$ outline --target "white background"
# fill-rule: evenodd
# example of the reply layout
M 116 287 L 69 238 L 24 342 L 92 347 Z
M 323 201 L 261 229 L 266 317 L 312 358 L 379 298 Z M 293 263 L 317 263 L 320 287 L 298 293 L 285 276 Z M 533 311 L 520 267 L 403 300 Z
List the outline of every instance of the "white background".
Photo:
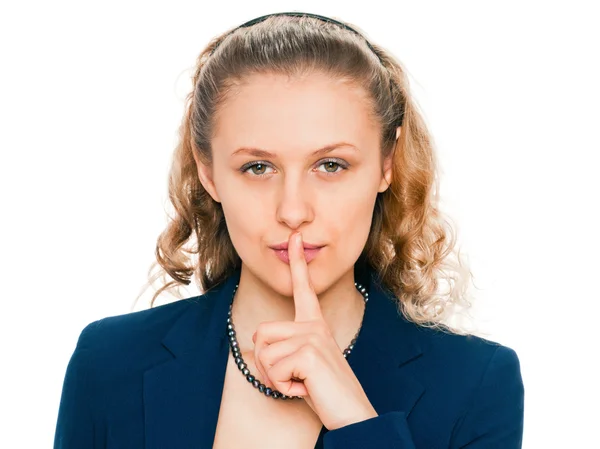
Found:
M 492 338 L 518 351 L 526 391 L 524 448 L 599 448 L 598 332 L 599 213 L 599 120 L 598 14 L 591 2 L 444 2 L 417 1 L 371 2 L 256 1 L 243 3 L 190 1 L 8 2 L 0 8 L 0 156 L 2 308 L 0 314 L 2 372 L 0 448 L 51 448 L 64 373 L 79 334 L 86 324 L 102 317 L 130 312 L 153 258 L 155 239 L 165 224 L 167 174 L 195 58 L 210 38 L 228 28 L 263 14 L 287 10 L 299 10 L 337 17 L 358 25 L 371 39 L 394 53 L 409 71 L 413 90 L 437 144 L 442 170 L 442 208 L 457 224 L 461 247 L 475 275 L 478 325 Z

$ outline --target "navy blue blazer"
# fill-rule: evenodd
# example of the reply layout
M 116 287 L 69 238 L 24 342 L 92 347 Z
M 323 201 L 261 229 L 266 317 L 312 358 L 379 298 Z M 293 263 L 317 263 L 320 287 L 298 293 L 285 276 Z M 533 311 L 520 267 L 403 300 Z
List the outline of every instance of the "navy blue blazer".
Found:
M 224 282 L 201 295 L 148 309 L 94 321 L 83 328 L 66 370 L 54 438 L 54 449 L 184 449 L 211 448 L 214 440 L 229 349 L 226 333 L 227 312 L 234 286 L 239 282 L 239 269 Z M 379 416 L 329 431 L 324 426 L 314 449 L 446 449 L 521 448 L 524 406 L 524 390 L 518 357 L 512 348 L 478 337 L 449 334 L 415 325 L 398 313 L 391 292 L 383 287 L 372 271 L 365 280 L 369 296 L 359 337 L 348 361 Z

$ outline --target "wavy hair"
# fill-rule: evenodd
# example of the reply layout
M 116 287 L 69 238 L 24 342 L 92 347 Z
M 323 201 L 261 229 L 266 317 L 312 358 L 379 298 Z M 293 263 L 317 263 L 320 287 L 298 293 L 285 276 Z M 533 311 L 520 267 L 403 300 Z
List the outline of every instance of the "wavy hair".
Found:
M 149 271 L 147 287 L 160 278 L 163 284 L 152 297 L 151 308 L 162 291 L 190 284 L 193 276 L 200 290 L 205 292 L 221 283 L 242 264 L 230 238 L 221 205 L 213 200 L 199 181 L 193 151 L 206 166 L 211 164 L 211 137 L 219 107 L 238 83 L 250 74 L 273 73 L 294 76 L 315 71 L 354 82 L 366 90 L 375 117 L 381 125 L 380 150 L 384 159 L 393 152 L 392 182 L 387 190 L 378 194 L 373 212 L 371 229 L 360 259 L 377 272 L 382 282 L 396 297 L 399 310 L 409 320 L 419 325 L 459 334 L 468 333 L 450 321 L 470 308 L 471 302 L 467 296 L 467 285 L 471 275 L 455 250 L 456 236 L 452 226 L 439 210 L 437 165 L 432 138 L 411 94 L 406 73 L 399 61 L 381 46 L 367 42 L 363 33 L 349 31 L 341 26 L 308 17 L 273 16 L 252 26 L 232 29 L 213 39 L 197 58 L 192 91 L 187 95 L 184 114 L 169 174 L 168 191 L 174 214 L 156 241 L 155 259 Z M 403 126 L 400 136 L 396 141 L 396 126 Z

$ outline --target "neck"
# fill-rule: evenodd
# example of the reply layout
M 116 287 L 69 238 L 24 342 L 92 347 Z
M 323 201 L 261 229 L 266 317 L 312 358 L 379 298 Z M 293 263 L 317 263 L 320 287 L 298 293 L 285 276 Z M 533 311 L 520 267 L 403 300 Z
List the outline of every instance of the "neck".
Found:
M 242 353 L 254 352 L 254 347 L 252 336 L 261 322 L 270 321 L 294 321 L 295 310 L 293 297 L 280 294 L 267 284 L 255 276 L 242 264 L 239 286 L 236 292 L 232 307 L 232 320 L 235 326 L 237 339 Z M 324 291 L 317 293 L 324 319 L 329 328 L 334 339 L 342 350 L 348 346 L 359 328 L 364 315 L 365 303 L 363 296 L 355 287 L 353 270 L 350 271 Z

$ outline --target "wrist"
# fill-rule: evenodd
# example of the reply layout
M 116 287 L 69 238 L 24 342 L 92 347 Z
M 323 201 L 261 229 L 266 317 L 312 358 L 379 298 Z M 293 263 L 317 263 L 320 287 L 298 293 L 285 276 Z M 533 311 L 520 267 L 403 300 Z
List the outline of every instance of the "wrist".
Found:
M 341 421 L 331 428 L 327 429 L 330 431 L 353 424 L 360 422 L 379 416 L 377 412 L 369 402 L 368 406 L 363 409 L 358 413 L 352 415 L 352 417 L 346 419 Z

